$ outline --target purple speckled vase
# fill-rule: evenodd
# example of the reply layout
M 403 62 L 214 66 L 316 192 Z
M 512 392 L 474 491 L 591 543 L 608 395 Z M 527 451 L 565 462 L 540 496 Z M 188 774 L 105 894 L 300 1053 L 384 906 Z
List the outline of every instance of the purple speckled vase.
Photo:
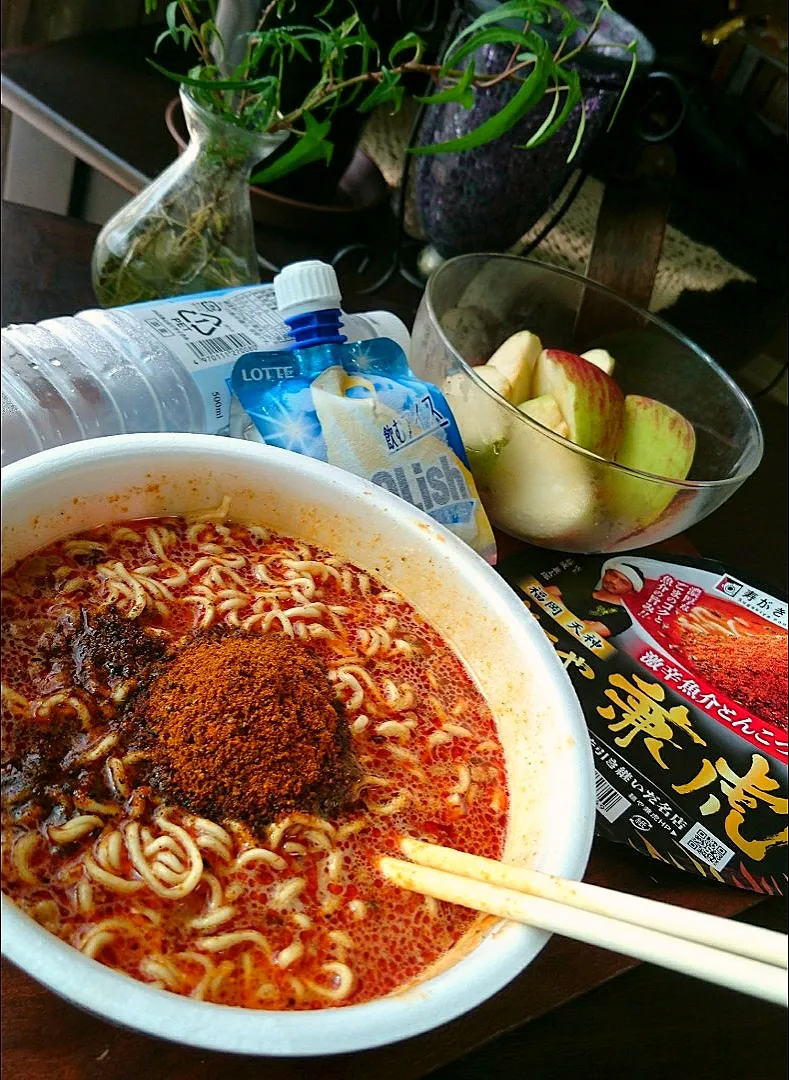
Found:
M 586 129 L 577 155 L 569 165 L 566 160 L 576 137 L 581 110 L 580 104 L 563 127 L 547 143 L 529 150 L 519 149 L 543 123 L 551 103 L 546 100 L 525 116 L 510 132 L 478 149 L 455 153 L 421 156 L 416 159 L 416 205 L 424 235 L 443 258 L 478 251 L 505 251 L 529 230 L 553 204 L 597 137 L 604 131 L 625 81 L 629 64 L 622 61 L 622 49 L 603 48 L 582 56 L 579 68 L 586 110 Z M 474 108 L 468 110 L 457 104 L 427 107 L 415 145 L 443 142 L 468 133 L 499 111 L 516 92 L 512 84 L 503 82 L 487 90 L 477 92 Z M 640 71 L 646 70 L 655 55 L 650 43 L 630 24 L 612 12 L 607 14 L 594 40 L 625 43 L 637 39 Z M 479 74 L 501 71 L 511 54 L 511 46 L 488 45 L 474 55 L 476 69 Z M 567 5 L 582 22 L 597 5 L 578 0 Z M 463 27 L 480 11 L 472 9 Z

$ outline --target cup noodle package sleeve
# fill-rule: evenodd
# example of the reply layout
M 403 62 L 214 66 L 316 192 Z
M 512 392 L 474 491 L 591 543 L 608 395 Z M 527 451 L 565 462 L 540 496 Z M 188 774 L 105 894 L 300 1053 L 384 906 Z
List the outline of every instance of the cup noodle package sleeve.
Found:
M 528 547 L 503 561 L 498 568 L 538 620 L 570 676 L 584 710 L 596 765 L 597 834 L 630 846 L 658 860 L 709 879 L 761 893 L 786 895 L 787 881 L 787 601 L 710 561 L 685 559 L 651 549 L 624 554 L 577 556 Z

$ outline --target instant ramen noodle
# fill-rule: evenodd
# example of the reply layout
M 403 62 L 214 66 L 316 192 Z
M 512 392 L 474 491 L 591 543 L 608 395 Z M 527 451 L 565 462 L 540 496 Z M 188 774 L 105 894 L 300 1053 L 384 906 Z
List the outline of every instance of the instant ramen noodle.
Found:
M 402 596 L 356 566 L 294 538 L 231 521 L 225 504 L 218 512 L 188 519 L 172 517 L 112 524 L 60 541 L 23 560 L 3 577 L 2 800 L 2 889 L 12 900 L 52 933 L 93 959 L 158 988 L 206 1001 L 260 1009 L 310 1009 L 367 1002 L 425 977 L 449 961 L 467 933 L 484 924 L 474 912 L 394 888 L 377 869 L 381 854 L 397 854 L 400 835 L 438 842 L 496 858 L 502 854 L 508 803 L 504 761 L 491 713 L 458 656 Z

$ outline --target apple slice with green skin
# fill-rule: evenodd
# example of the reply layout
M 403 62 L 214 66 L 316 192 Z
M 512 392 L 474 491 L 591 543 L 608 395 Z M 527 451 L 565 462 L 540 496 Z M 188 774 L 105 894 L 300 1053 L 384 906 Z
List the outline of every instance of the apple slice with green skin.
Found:
M 457 372 L 447 377 L 442 389 L 458 426 L 463 443 L 469 453 L 482 453 L 500 447 L 508 437 L 511 421 L 506 407 L 474 384 L 472 379 L 465 372 Z M 496 369 L 484 365 L 473 369 L 495 391 L 509 401 L 512 391 L 511 385 L 504 375 Z
M 568 437 L 569 431 L 568 426 L 555 399 L 552 395 L 544 395 L 537 398 L 529 399 L 518 406 L 519 410 L 538 423 L 564 437 Z
M 569 429 L 569 438 L 578 445 L 608 459 L 613 459 L 619 446 L 622 430 L 624 410 L 624 399 L 621 391 L 613 379 L 594 364 L 573 353 L 554 349 L 546 349 L 541 352 L 535 371 L 534 396 L 549 394 L 555 398 Z
M 520 331 L 509 337 L 490 358 L 486 365 L 497 369 L 508 379 L 512 387 L 512 397 L 508 399 L 517 406 L 530 397 L 534 370 L 538 359 L 542 351 L 542 344 L 539 338 L 529 331 Z
M 598 367 L 608 375 L 612 377 L 615 366 L 615 360 L 607 350 L 600 348 L 595 348 L 580 354 L 582 358 L 587 360 L 591 363 Z
M 690 471 L 695 451 L 696 439 L 693 425 L 677 411 L 654 399 L 637 395 L 629 395 L 625 398 L 623 436 L 614 460 L 619 464 L 671 480 L 684 480 Z M 677 490 L 673 486 L 631 476 L 617 470 L 611 470 L 606 485 L 606 502 L 613 516 L 632 523 L 636 527 L 643 527 L 657 520 L 675 496 Z

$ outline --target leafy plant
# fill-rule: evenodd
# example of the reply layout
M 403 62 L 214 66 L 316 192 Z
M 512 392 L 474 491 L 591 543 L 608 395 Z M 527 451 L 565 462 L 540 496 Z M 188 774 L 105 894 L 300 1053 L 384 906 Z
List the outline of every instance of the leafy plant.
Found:
M 477 18 L 455 36 L 437 64 L 425 61 L 426 44 L 415 32 L 406 33 L 384 56 L 350 0 L 329 0 L 310 25 L 294 21 L 300 0 L 269 0 L 255 28 L 244 35 L 241 61 L 225 64 L 226 49 L 216 22 L 216 0 L 173 0 L 165 8 L 166 27 L 156 45 L 169 38 L 198 60 L 183 76 L 154 63 L 154 67 L 189 90 L 189 111 L 198 114 L 207 137 L 184 167 L 176 162 L 107 223 L 97 239 L 93 257 L 94 290 L 101 304 L 126 304 L 172 294 L 234 286 L 257 280 L 257 265 L 248 193 L 250 145 L 276 133 L 286 142 L 282 152 L 250 179 L 265 185 L 312 161 L 330 161 L 332 124 L 338 110 L 352 108 L 364 113 L 382 105 L 399 110 L 407 90 L 422 89 L 428 77 L 433 88 L 416 99 L 431 106 L 455 103 L 471 109 L 478 94 L 504 80 L 513 84 L 513 93 L 497 112 L 461 138 L 413 149 L 412 153 L 429 154 L 477 148 L 507 133 L 540 102 L 551 101 L 544 120 L 525 145 L 533 148 L 551 137 L 579 110 L 580 117 L 570 159 L 576 155 L 585 127 L 584 99 L 575 61 L 595 37 L 608 2 L 600 0 L 595 19 L 586 31 L 558 0 L 508 0 Z M 500 71 L 477 73 L 473 54 L 484 45 L 503 45 L 508 56 Z M 631 54 L 631 76 L 636 60 L 634 43 L 625 47 Z M 157 0 L 146 0 L 146 11 L 155 10 Z M 345 17 L 331 19 L 341 9 Z
M 463 137 L 412 149 L 416 155 L 471 150 L 503 135 L 546 98 L 551 103 L 545 120 L 524 146 L 529 149 L 551 139 L 580 105 L 580 120 L 568 161 L 576 155 L 585 131 L 585 110 L 580 78 L 574 63 L 595 38 L 603 15 L 609 8 L 608 0 L 601 0 L 594 20 L 576 45 L 572 44 L 585 29 L 559 0 L 507 0 L 481 15 L 456 35 L 437 64 L 425 62 L 426 43 L 415 32 L 406 33 L 384 56 L 350 0 L 329 0 L 312 25 L 285 21 L 297 13 L 298 0 L 269 0 L 255 28 L 245 35 L 243 58 L 228 71 L 224 69 L 225 44 L 216 25 L 216 0 L 172 0 L 165 8 L 167 26 L 156 45 L 169 37 L 185 50 L 195 50 L 199 62 L 183 76 L 150 61 L 163 74 L 188 88 L 196 103 L 245 129 L 270 132 L 287 131 L 292 143 L 279 158 L 252 177 L 252 182 L 265 185 L 308 163 L 331 158 L 333 147 L 330 137 L 333 116 L 339 109 L 353 107 L 363 114 L 383 104 L 399 110 L 412 77 L 431 78 L 435 89 L 417 101 L 439 105 L 455 102 L 471 109 L 478 93 L 506 79 L 516 90 L 498 112 Z M 294 107 L 282 104 L 289 98 L 289 66 L 297 57 L 311 65 L 315 80 Z M 485 44 L 512 47 L 507 63 L 496 73 L 476 73 L 473 54 Z M 636 42 L 620 47 L 631 55 L 631 67 L 619 100 L 626 93 L 636 65 Z M 337 21 L 329 20 L 341 4 L 348 13 Z M 155 10 L 158 0 L 146 0 L 146 12 Z M 545 29 L 550 29 L 553 45 L 547 43 Z

